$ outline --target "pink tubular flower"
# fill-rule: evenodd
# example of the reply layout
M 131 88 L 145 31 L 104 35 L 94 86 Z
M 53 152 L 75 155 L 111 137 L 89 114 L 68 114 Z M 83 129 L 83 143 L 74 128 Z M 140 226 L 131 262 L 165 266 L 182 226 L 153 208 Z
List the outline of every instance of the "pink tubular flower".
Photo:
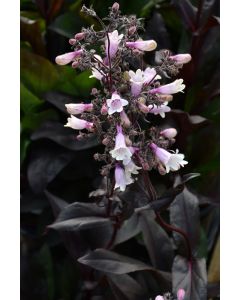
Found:
M 150 108 L 140 101 L 138 101 L 138 106 L 141 112 L 145 113 L 145 114 L 149 113 Z
M 117 52 L 118 48 L 119 45 L 123 37 L 123 34 L 121 34 L 119 35 L 117 30 L 116 30 L 111 33 L 108 33 L 110 43 L 110 47 L 108 44 L 109 44 L 108 39 L 106 39 L 105 43 L 106 53 L 107 57 L 108 55 L 108 46 L 109 48 L 109 54 L 110 58 L 113 58 Z
M 185 296 L 185 292 L 184 289 L 179 289 L 177 293 L 177 299 L 180 300 L 184 300 Z
M 157 106 L 156 104 L 150 105 L 148 106 L 149 110 L 149 113 L 154 113 L 152 114 L 158 115 L 158 114 L 163 118 L 165 118 L 165 113 L 171 111 L 171 108 L 167 106 L 167 102 L 166 102 L 162 104 Z
M 183 83 L 183 79 L 179 79 L 169 84 L 164 85 L 154 89 L 150 90 L 149 93 L 154 94 L 158 93 L 163 94 L 174 94 L 180 92 L 182 92 L 185 87 L 185 85 Z
M 92 130 L 92 129 L 94 125 L 94 124 L 85 120 L 80 119 L 75 117 L 76 116 L 71 115 L 71 117 L 66 120 L 68 121 L 66 125 L 63 126 L 68 127 L 78 130 L 86 129 L 91 130 Z
M 123 106 L 126 106 L 128 103 L 128 101 L 124 99 L 121 98 L 120 95 L 117 94 L 117 92 L 114 92 L 112 95 L 111 99 L 107 99 L 108 113 L 110 115 L 116 112 L 121 112 L 123 110 Z
M 145 41 L 141 40 L 137 40 L 139 41 L 131 42 L 126 42 L 126 45 L 127 47 L 137 49 L 143 51 L 152 51 L 156 49 L 157 45 L 156 41 L 152 40 L 147 40 Z
M 128 127 L 130 127 L 131 123 L 131 122 L 128 117 L 124 110 L 123 109 L 120 113 L 121 122 L 123 126 Z
M 131 92 L 133 96 L 137 96 L 141 93 L 142 87 L 144 84 L 148 84 L 152 79 L 156 80 L 162 78 L 158 75 L 156 76 L 156 72 L 154 68 L 152 68 L 148 67 L 143 71 L 139 69 L 135 72 L 134 73 L 131 69 L 128 73 L 130 77 L 131 87 Z M 156 77 L 154 78 L 155 75 Z
M 173 60 L 178 64 L 181 65 L 179 64 L 184 64 L 190 62 L 192 58 L 190 54 L 176 54 L 178 55 L 171 56 L 169 57 Z
M 59 65 L 65 65 L 71 62 L 75 59 L 81 56 L 82 52 L 81 48 L 80 50 L 79 50 L 72 52 L 67 53 L 60 55 L 55 58 L 55 62 Z
M 172 171 L 176 171 L 180 169 L 181 165 L 183 168 L 188 162 L 184 160 L 184 154 L 182 154 L 178 153 L 178 150 L 176 150 L 176 153 L 171 153 L 162 148 L 158 147 L 157 146 L 157 145 L 153 143 L 152 142 L 150 146 L 157 158 L 158 159 L 164 164 L 166 169 L 166 173 L 169 173 L 170 169 Z
M 93 104 L 91 103 L 87 104 L 81 103 L 78 104 L 72 103 L 70 104 L 65 104 L 65 108 L 66 107 L 69 114 L 73 115 L 80 114 L 86 111 L 91 112 L 93 108 Z
M 157 300 L 164 300 L 164 297 L 160 295 L 159 295 L 154 299 Z
M 161 135 L 169 139 L 170 139 L 174 138 L 177 134 L 177 130 L 174 128 L 168 128 L 160 132 Z
M 126 146 L 125 137 L 122 132 L 122 128 L 121 126 L 117 126 L 117 133 L 115 141 L 115 147 L 114 149 L 110 151 L 111 156 L 117 160 L 121 160 L 124 161 L 124 164 L 129 162 L 131 158 L 132 154 L 128 147 Z
M 114 189 L 120 188 L 121 191 L 125 191 L 127 185 L 131 184 L 133 181 L 133 180 L 130 176 L 126 176 L 126 174 L 123 168 L 118 164 L 117 164 L 115 168 L 115 185 Z

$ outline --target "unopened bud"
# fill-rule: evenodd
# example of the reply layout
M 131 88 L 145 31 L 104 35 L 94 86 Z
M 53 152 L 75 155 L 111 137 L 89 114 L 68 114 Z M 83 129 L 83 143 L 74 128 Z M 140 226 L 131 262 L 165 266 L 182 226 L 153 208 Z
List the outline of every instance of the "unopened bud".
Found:
M 72 68 L 77 68 L 79 66 L 79 62 L 78 61 L 74 61 L 72 64 Z
M 102 144 L 106 146 L 109 144 L 110 140 L 110 139 L 111 138 L 107 137 L 102 140 Z
M 119 7 L 119 3 L 115 2 L 112 6 L 112 11 L 117 12 L 118 11 L 120 6 Z
M 121 122 L 124 127 L 130 127 L 131 123 L 131 122 L 128 117 L 124 110 L 123 109 L 120 113 Z
M 102 108 L 101 109 L 101 113 L 102 115 L 106 115 L 108 113 L 108 109 L 106 105 L 107 104 L 103 104 Z
M 165 175 L 166 173 L 166 171 L 164 167 L 160 162 L 158 165 L 158 170 L 160 175 Z
M 126 137 L 125 135 L 125 141 L 127 146 L 132 146 L 132 142 L 127 135 Z M 130 151 L 131 151 L 131 150 L 130 149 Z
M 136 26 L 133 26 L 129 28 L 128 33 L 129 35 L 133 35 L 136 31 Z
M 80 40 L 84 39 L 85 35 L 85 33 L 81 32 L 79 34 L 78 32 L 75 36 L 75 39 L 79 41 Z
M 180 300 L 184 300 L 185 294 L 185 293 L 184 289 L 179 289 L 177 293 L 177 299 Z
M 177 130 L 174 128 L 169 128 L 167 129 L 166 129 L 160 132 L 161 135 L 169 139 L 173 139 L 177 134 Z
M 69 43 L 70 45 L 74 45 L 76 43 L 76 39 L 72 39 L 74 38 L 70 39 L 69 38 Z
M 144 162 L 143 161 L 142 166 L 143 170 L 148 171 L 150 170 L 150 167 L 148 163 Z

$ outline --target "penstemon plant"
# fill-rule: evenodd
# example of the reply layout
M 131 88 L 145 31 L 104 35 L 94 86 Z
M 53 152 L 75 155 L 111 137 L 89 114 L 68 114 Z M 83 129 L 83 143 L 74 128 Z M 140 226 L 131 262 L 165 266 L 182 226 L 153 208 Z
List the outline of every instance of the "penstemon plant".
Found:
M 157 48 L 157 43 L 153 40 L 142 40 L 139 34 L 143 29 L 142 20 L 135 17 L 122 15 L 118 3 L 114 3 L 106 19 L 100 19 L 92 8 L 82 7 L 82 12 L 96 19 L 101 27 L 100 31 L 95 31 L 93 26 L 89 28 L 85 28 L 73 38 L 69 40 L 73 51 L 56 57 L 56 64 L 61 65 L 72 63 L 72 67 L 81 71 L 88 70 L 92 72 L 89 80 L 94 77 L 101 83 L 101 89 L 93 88 L 91 94 L 93 100 L 89 103 L 72 103 L 66 104 L 66 110 L 70 115 L 65 126 L 77 130 L 76 140 L 85 139 L 94 135 L 104 147 L 104 153 L 95 153 L 94 158 L 102 163 L 101 173 L 104 178 L 104 186 L 93 192 L 89 195 L 96 198 L 95 203 L 104 207 L 105 211 L 104 218 L 101 214 L 101 219 L 81 220 L 75 225 L 88 228 L 85 222 L 91 222 L 98 225 L 110 220 L 113 230 L 104 248 L 95 250 L 95 254 L 88 253 L 79 259 L 79 262 L 99 271 L 102 271 L 97 262 L 94 266 L 89 263 L 90 259 L 97 260 L 108 255 L 113 255 L 112 260 L 121 258 L 107 252 L 115 245 L 116 238 L 125 221 L 131 217 L 131 212 L 126 213 L 126 208 L 120 197 L 125 193 L 131 185 L 143 178 L 149 202 L 157 201 L 156 193 L 149 177 L 149 171 L 155 169 L 162 175 L 177 171 L 188 163 L 184 158 L 184 154 L 173 148 L 177 132 L 176 128 L 162 128 L 154 125 L 147 119 L 152 114 L 162 118 L 171 110 L 169 104 L 173 99 L 173 95 L 184 91 L 185 86 L 182 79 L 171 80 L 171 77 L 176 77 L 183 65 L 191 60 L 191 54 L 180 54 L 174 55 L 168 50 L 161 50 L 159 53 L 157 66 L 148 66 L 144 61 L 144 52 L 153 51 Z M 180 234 L 185 240 L 188 251 L 188 261 L 192 264 L 192 252 L 189 240 L 185 232 L 180 229 L 166 223 L 157 211 L 155 213 L 157 223 L 165 229 Z M 184 288 L 178 287 L 173 294 L 168 293 L 161 296 L 153 296 L 157 299 L 171 299 L 186 300 Z M 85 281 L 95 281 L 98 276 L 94 279 L 94 274 L 91 270 Z M 58 228 L 58 223 L 54 223 L 51 228 Z M 137 271 L 130 268 L 129 272 Z M 136 212 L 139 207 L 135 207 Z

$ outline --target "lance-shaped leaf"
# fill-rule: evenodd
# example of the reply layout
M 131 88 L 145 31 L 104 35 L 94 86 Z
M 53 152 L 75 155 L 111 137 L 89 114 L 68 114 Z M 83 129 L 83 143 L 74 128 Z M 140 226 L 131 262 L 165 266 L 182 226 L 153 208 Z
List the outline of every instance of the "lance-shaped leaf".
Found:
M 153 270 L 152 267 L 138 260 L 124 256 L 108 250 L 102 249 L 97 249 L 91 252 L 84 256 L 79 258 L 78 261 L 83 264 L 105 273 L 121 274 L 125 274 L 138 271 L 147 270 Z
M 66 167 L 74 157 L 74 153 L 58 147 L 49 143 L 49 145 L 42 146 L 35 149 L 32 153 L 31 159 L 27 171 L 29 183 L 34 192 L 37 193 L 43 192 L 43 190 L 47 187 L 48 183 L 52 181 L 64 167 Z
M 179 1 L 177 0 L 173 0 L 172 2 L 181 16 L 183 22 L 187 29 L 191 30 L 193 32 L 195 31 L 195 27 L 196 15 L 197 9 L 191 4 L 190 0 L 183 0 Z
M 130 218 L 125 220 L 119 229 L 116 236 L 115 240 L 114 245 L 116 245 L 128 240 L 133 237 L 137 235 L 140 231 L 139 221 L 139 217 L 138 214 L 134 213 Z
M 191 262 L 185 258 L 178 255 L 174 260 L 172 269 L 173 283 L 173 292 L 176 296 L 178 289 L 184 289 L 186 293 L 185 299 L 204 300 L 208 299 L 207 298 L 207 281 L 206 262 L 204 258 L 194 260 Z
M 173 256 L 173 250 L 172 245 L 170 239 L 165 231 L 155 222 L 154 217 L 154 213 L 150 211 L 146 211 L 141 213 L 140 218 L 140 226 L 143 233 L 143 238 L 151 260 L 153 266 L 158 269 L 165 271 L 170 271 L 172 266 Z
M 43 123 L 41 127 L 39 128 L 32 134 L 31 139 L 34 140 L 42 139 L 44 138 L 49 139 L 64 147 L 68 149 L 77 151 L 78 150 L 82 150 L 91 148 L 98 145 L 99 143 L 96 136 L 94 134 L 90 137 L 82 138 L 81 140 L 77 140 L 76 135 L 76 134 L 72 129 L 68 128 L 66 128 L 61 124 L 57 122 L 52 121 L 48 121 L 44 123 Z
M 63 221 L 57 221 L 47 227 L 61 231 L 75 231 L 103 226 L 110 223 L 110 220 L 105 218 L 100 217 L 96 217 L 92 216 L 93 217 L 83 217 L 75 218 Z
M 200 233 L 199 207 L 199 203 L 197 197 L 193 194 L 186 188 L 185 188 L 182 193 L 176 196 L 175 200 L 172 203 L 170 207 L 170 220 L 172 225 L 181 229 L 187 234 L 192 250 L 192 254 L 196 255 L 196 253 L 199 241 Z M 185 241 L 182 236 L 174 232 L 173 235 L 176 243 L 181 251 L 185 256 L 187 253 L 182 251 L 185 249 Z
M 109 275 L 111 276 L 107 276 L 107 279 L 111 289 L 115 297 L 119 300 L 127 299 L 132 300 L 143 300 L 147 298 L 146 292 L 139 283 L 130 276 L 126 274 L 117 275 L 113 274 Z
M 53 211 L 55 217 L 57 217 L 62 210 L 69 205 L 68 204 L 68 203 L 62 199 L 54 195 L 47 191 L 45 191 L 45 194 L 49 201 Z

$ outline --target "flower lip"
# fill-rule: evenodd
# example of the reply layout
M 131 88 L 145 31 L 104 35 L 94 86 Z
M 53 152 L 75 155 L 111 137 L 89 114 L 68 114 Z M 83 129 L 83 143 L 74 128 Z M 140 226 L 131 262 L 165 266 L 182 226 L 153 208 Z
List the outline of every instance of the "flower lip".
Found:
M 128 104 L 128 101 L 124 99 L 120 98 L 120 94 L 119 96 L 115 91 L 112 95 L 111 99 L 107 99 L 108 113 L 110 115 L 116 112 L 120 112 L 124 109 L 122 108 Z

